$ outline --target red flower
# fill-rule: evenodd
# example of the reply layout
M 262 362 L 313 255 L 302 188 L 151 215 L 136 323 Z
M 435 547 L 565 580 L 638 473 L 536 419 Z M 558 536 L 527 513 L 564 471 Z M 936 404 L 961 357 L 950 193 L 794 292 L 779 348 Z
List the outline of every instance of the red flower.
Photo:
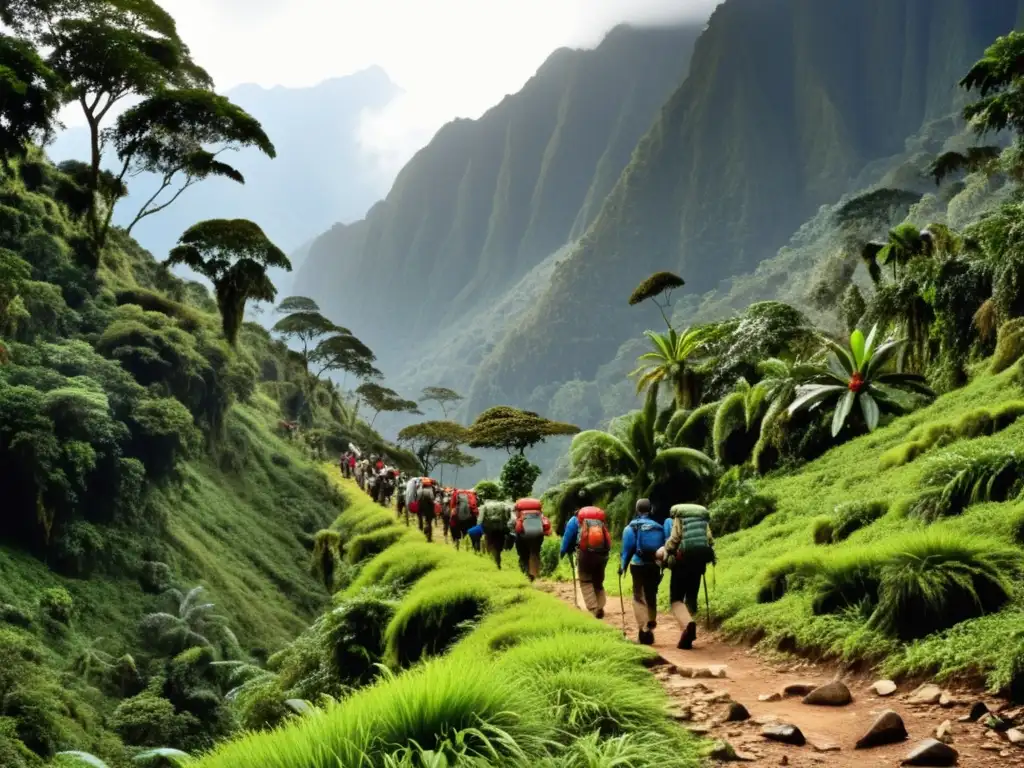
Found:
M 848 389 L 856 394 L 860 392 L 863 388 L 865 383 L 863 375 L 859 372 L 855 372 L 852 376 L 848 384 Z

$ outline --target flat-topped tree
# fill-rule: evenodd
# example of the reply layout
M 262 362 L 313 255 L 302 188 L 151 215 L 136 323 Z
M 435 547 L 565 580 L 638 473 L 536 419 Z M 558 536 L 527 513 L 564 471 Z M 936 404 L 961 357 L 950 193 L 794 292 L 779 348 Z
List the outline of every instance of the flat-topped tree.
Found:
M 310 357 L 309 346 L 317 340 L 334 333 L 350 335 L 350 331 L 335 324 L 320 313 L 318 305 L 310 298 L 293 296 L 285 299 L 276 311 L 285 315 L 274 326 L 272 330 L 286 339 L 293 339 L 303 344 L 301 353 L 305 368 L 309 369 Z
M 9 159 L 24 157 L 29 143 L 43 144 L 51 139 L 57 124 L 57 113 L 61 105 L 61 82 L 55 71 L 45 63 L 29 42 L 8 35 L 0 34 L 0 162 L 5 170 L 10 171 Z
M 536 413 L 507 406 L 495 406 L 480 414 L 469 428 L 469 438 L 467 443 L 470 447 L 504 449 L 510 454 L 515 453 L 523 455 L 527 449 L 543 442 L 550 437 L 574 435 L 580 431 L 578 426 L 550 420 Z
M 244 315 L 246 302 L 250 299 L 261 301 L 274 301 L 277 291 L 267 275 L 267 267 L 276 267 L 291 271 L 291 264 L 284 252 L 270 241 L 260 227 L 251 221 L 243 219 L 212 219 L 195 224 L 183 233 L 176 247 L 171 250 L 167 265 L 184 264 L 212 281 L 221 316 L 224 335 L 230 344 L 234 346 Z
M 356 392 L 363 401 L 375 412 L 370 424 L 371 428 L 380 412 L 402 412 L 416 414 L 420 413 L 417 402 L 404 399 L 394 390 L 372 382 L 366 382 L 357 388 Z
M 476 462 L 475 458 L 462 453 L 458 447 L 466 442 L 468 435 L 466 427 L 451 421 L 429 421 L 404 427 L 398 434 L 398 443 L 407 448 L 416 456 L 423 476 L 429 476 L 440 464 L 453 464 L 465 457 Z
M 446 420 L 448 417 L 448 408 L 465 399 L 461 395 L 449 388 L 433 386 L 422 389 L 421 402 L 435 402 L 441 409 Z
M 638 285 L 634 290 L 629 299 L 629 305 L 634 306 L 649 300 L 657 306 L 668 328 L 672 328 L 670 317 L 671 295 L 672 291 L 685 285 L 685 281 L 674 273 L 663 271 L 652 274 Z
M 328 371 L 344 371 L 346 375 L 350 374 L 363 381 L 383 378 L 383 373 L 372 364 L 376 361 L 375 353 L 360 340 L 350 333 L 339 333 L 319 342 L 310 355 L 310 361 L 319 368 L 314 374 L 318 378 Z

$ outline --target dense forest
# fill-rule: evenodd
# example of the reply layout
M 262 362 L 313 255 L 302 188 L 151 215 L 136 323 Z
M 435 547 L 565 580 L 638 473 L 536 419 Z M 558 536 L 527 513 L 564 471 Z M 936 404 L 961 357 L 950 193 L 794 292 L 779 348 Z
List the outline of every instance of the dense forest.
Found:
M 222 217 L 186 223 L 166 253 L 150 254 L 131 238 L 134 223 L 160 219 L 213 181 L 246 182 L 229 149 L 277 162 L 274 132 L 215 86 L 155 0 L 6 0 L 0 9 L 0 333 L 0 766 L 166 765 L 299 767 L 700 765 L 707 747 L 670 717 L 665 693 L 647 669 L 656 655 L 487 559 L 428 540 L 337 471 L 337 456 L 353 450 L 411 475 L 471 478 L 482 502 L 539 495 L 557 532 L 582 505 L 601 505 L 617 537 L 643 497 L 661 520 L 679 502 L 707 505 L 720 563 L 713 621 L 727 640 L 879 670 L 897 679 L 939 676 L 1017 700 L 1024 695 L 1024 509 L 1020 444 L 1024 424 L 1024 259 L 1018 238 L 1024 211 L 1024 34 L 1014 31 L 1024 9 L 1016 0 L 724 1 L 705 27 L 617 28 L 593 51 L 557 50 L 524 88 L 477 120 L 449 124 L 404 168 L 389 196 L 354 225 L 337 227 L 311 244 L 294 295 L 280 295 L 272 278 L 293 264 L 256 220 Z M 53 163 L 47 154 L 63 107 L 80 109 L 89 131 L 81 158 Z M 564 578 L 554 537 L 541 550 L 544 577 Z M 135 179 L 160 179 L 153 197 L 130 192 Z M 269 328 L 245 318 L 264 306 Z

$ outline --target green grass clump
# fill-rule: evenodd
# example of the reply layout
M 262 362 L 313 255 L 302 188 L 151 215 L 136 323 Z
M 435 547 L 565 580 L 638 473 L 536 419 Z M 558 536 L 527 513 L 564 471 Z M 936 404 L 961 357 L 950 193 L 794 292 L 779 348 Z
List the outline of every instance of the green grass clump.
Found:
M 394 527 L 396 522 L 393 514 L 372 502 L 370 506 L 360 505 L 350 507 L 340 514 L 334 522 L 332 527 L 340 533 L 345 541 L 362 534 L 367 534 L 379 530 Z
M 355 536 L 347 542 L 345 548 L 348 561 L 353 564 L 357 564 L 384 551 L 393 544 L 402 539 L 414 535 L 403 529 L 392 527 L 390 528 L 379 528 L 367 533 L 362 533 Z
M 995 354 L 992 359 L 991 368 L 992 373 L 998 374 L 1008 369 L 1024 356 L 1024 318 L 1015 318 L 1004 323 L 998 330 Z
M 834 529 L 833 520 L 831 516 L 820 516 L 813 521 L 811 529 L 812 537 L 814 544 L 823 545 L 832 543 L 833 539 Z
M 742 493 L 738 495 L 716 501 L 710 506 L 711 524 L 713 535 L 718 537 L 748 529 L 760 524 L 763 520 L 776 511 L 776 501 L 767 495 L 748 493 Z
M 839 542 L 848 538 L 857 531 L 869 525 L 886 514 L 889 508 L 887 502 L 875 501 L 855 501 L 839 505 L 835 508 L 832 541 Z
M 403 591 L 409 588 L 420 578 L 443 564 L 450 563 L 452 553 L 447 549 L 422 541 L 411 540 L 394 544 L 369 562 L 364 564 L 359 574 L 345 592 L 346 597 L 356 595 L 365 588 L 376 585 L 388 586 L 398 591 Z
M 923 479 L 925 492 L 915 507 L 915 512 L 928 521 L 938 517 L 959 515 L 970 505 L 985 502 L 1001 502 L 1017 496 L 1021 492 L 1024 461 L 1014 450 L 982 450 L 951 451 L 936 457 L 928 464 Z

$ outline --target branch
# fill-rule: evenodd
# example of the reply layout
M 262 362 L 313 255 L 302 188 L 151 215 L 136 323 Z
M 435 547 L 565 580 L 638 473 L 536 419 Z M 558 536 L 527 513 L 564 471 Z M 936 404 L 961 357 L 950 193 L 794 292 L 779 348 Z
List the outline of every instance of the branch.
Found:
M 165 177 L 165 181 L 161 187 L 142 207 L 133 220 L 126 229 L 126 233 L 130 234 L 133 227 L 144 218 L 162 211 L 174 203 L 183 192 L 197 181 L 197 177 L 192 176 L 188 176 L 182 187 L 165 203 L 151 209 L 147 209 L 152 203 L 164 190 L 170 186 L 169 177 Z

